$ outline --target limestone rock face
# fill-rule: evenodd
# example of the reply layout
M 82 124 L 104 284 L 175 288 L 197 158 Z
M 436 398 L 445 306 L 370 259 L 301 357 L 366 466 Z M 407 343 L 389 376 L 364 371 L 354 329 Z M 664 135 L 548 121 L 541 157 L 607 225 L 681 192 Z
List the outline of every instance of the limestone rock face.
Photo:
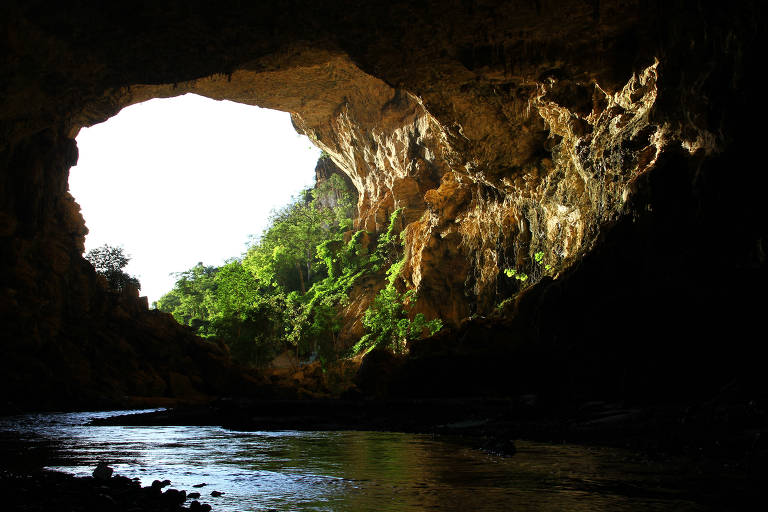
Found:
M 262 3 L 157 2 L 148 8 L 87 7 L 53 8 L 36 2 L 10 3 L 2 8 L 4 27 L 0 112 L 0 240 L 0 313 L 14 354 L 28 347 L 57 347 L 106 339 L 98 329 L 80 332 L 82 325 L 105 325 L 119 313 L 103 308 L 103 292 L 81 256 L 85 226 L 67 187 L 68 168 L 78 159 L 74 138 L 79 128 L 103 121 L 125 106 L 151 98 L 193 93 L 291 112 L 296 128 L 329 154 L 359 192 L 357 228 L 378 233 L 394 209 L 405 209 L 405 285 L 419 291 L 417 310 L 457 328 L 470 317 L 487 316 L 524 287 L 503 272 L 512 269 L 538 282 L 501 314 L 502 331 L 517 332 L 515 341 L 566 337 L 577 347 L 586 337 L 611 338 L 599 328 L 601 313 L 612 317 L 611 325 L 637 321 L 630 312 L 653 314 L 651 286 L 661 274 L 673 280 L 683 302 L 703 287 L 693 269 L 724 268 L 746 272 L 744 279 L 758 283 L 765 275 L 765 228 L 755 211 L 764 177 L 723 178 L 730 164 L 745 176 L 753 171 L 745 150 L 756 141 L 751 96 L 757 89 L 745 74 L 755 56 L 763 11 L 757 2 L 713 7 L 706 3 L 498 1 L 472 2 Z M 593 321 L 596 329 L 548 330 L 540 323 L 557 311 L 575 320 L 587 301 L 604 309 Z M 360 332 L 354 323 L 381 284 L 365 283 L 353 291 L 347 318 L 350 337 Z M 647 278 L 627 280 L 637 291 L 621 309 L 604 289 L 636 274 Z M 730 239 L 722 260 L 702 249 Z M 125 313 L 141 324 L 148 312 Z

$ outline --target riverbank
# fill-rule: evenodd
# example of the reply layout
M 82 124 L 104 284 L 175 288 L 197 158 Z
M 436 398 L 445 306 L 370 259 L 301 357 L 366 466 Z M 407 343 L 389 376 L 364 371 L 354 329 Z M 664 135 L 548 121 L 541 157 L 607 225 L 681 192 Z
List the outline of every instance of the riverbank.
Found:
M 122 476 L 115 476 L 107 478 L 79 477 L 53 471 L 39 470 L 20 473 L 0 468 L 0 493 L 3 509 L 19 512 L 30 512 L 59 510 L 64 511 L 75 510 L 83 512 L 121 512 L 125 511 L 162 512 L 192 511 L 207 512 L 211 510 L 211 506 L 189 498 L 186 492 L 173 489 L 162 490 L 168 483 L 156 481 L 150 486 L 142 487 L 138 482 Z

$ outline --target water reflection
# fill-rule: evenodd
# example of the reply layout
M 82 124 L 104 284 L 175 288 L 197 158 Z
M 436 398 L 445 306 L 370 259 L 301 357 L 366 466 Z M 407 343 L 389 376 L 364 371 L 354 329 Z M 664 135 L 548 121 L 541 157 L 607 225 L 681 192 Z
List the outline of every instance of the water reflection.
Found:
M 208 484 L 199 490 L 215 510 L 370 511 L 593 511 L 706 510 L 681 489 L 685 488 L 679 468 L 631 460 L 629 454 L 615 450 L 566 445 L 553 445 L 519 442 L 516 456 L 504 459 L 421 435 L 368 432 L 235 432 L 213 427 L 86 427 L 89 419 L 110 413 L 80 413 L 74 414 L 34 415 L 0 419 L 0 432 L 17 432 L 29 447 L 53 439 L 54 448 L 49 468 L 87 476 L 98 461 L 107 460 L 122 476 L 139 477 L 145 486 L 155 479 L 171 479 L 174 488 L 192 490 L 193 484 Z M 219 498 L 209 497 L 212 489 L 226 493 Z

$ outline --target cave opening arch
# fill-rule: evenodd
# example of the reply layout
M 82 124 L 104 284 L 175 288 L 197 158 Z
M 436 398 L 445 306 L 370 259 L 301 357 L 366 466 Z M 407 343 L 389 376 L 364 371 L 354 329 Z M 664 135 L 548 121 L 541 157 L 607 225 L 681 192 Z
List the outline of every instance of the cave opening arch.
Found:
M 86 252 L 104 245 L 121 245 L 130 260 L 124 271 L 140 280 L 142 294 L 151 304 L 173 288 L 173 275 L 193 267 L 199 262 L 221 266 L 227 259 L 241 257 L 249 239 L 256 237 L 263 231 L 272 212 L 288 204 L 293 196 L 313 184 L 320 151 L 294 131 L 289 114 L 230 102 L 222 102 L 189 94 L 167 99 L 157 99 L 129 106 L 105 122 L 79 131 L 77 139 L 79 157 L 77 165 L 70 170 L 69 191 L 80 206 L 87 229 Z
M 427 211 L 452 220 L 413 240 L 427 249 L 411 276 L 446 309 L 445 317 L 466 317 L 464 233 L 479 236 L 492 230 L 471 222 L 480 200 L 491 195 L 486 180 L 525 180 L 527 159 L 545 157 L 560 141 L 543 124 L 520 121 L 542 85 L 557 85 L 543 99 L 581 117 L 604 100 L 583 84 L 596 84 L 612 95 L 660 56 L 659 103 L 648 113 L 653 125 L 669 124 L 667 144 L 674 149 L 662 168 L 680 171 L 666 184 L 701 201 L 693 212 L 704 211 L 715 232 L 730 233 L 732 227 L 714 204 L 724 196 L 738 223 L 735 248 L 727 266 L 751 276 L 749 268 L 764 269 L 762 233 L 750 204 L 760 204 L 757 185 L 747 191 L 723 177 L 726 168 L 756 169 L 745 155 L 760 146 L 749 98 L 758 97 L 757 86 L 740 82 L 758 40 L 754 20 L 761 19 L 756 6 L 726 5 L 704 9 L 698 18 L 677 4 L 564 2 L 551 9 L 537 9 L 538 2 L 436 3 L 376 2 L 362 6 L 303 4 L 288 16 L 283 7 L 263 4 L 240 8 L 168 1 L 146 10 L 88 9 L 87 1 L 72 8 L 37 8 L 34 3 L 5 5 L 8 58 L 2 65 L 11 79 L 1 100 L 3 177 L 0 210 L 0 234 L 3 238 L 2 309 L 11 351 L 29 355 L 41 346 L 55 354 L 54 340 L 90 339 L 81 325 L 97 325 L 108 315 L 94 294 L 91 276 L 80 265 L 77 243 L 82 225 L 66 196 L 66 172 L 77 157 L 72 139 L 78 128 L 104 119 L 129 103 L 198 88 L 212 97 L 227 97 L 247 73 L 272 84 L 265 99 L 246 94 L 239 99 L 294 112 L 297 126 L 318 140 L 346 171 L 354 170 L 362 192 L 360 228 L 375 229 L 400 200 L 417 220 Z M 483 269 L 472 283 L 493 281 L 495 251 L 478 243 L 467 248 Z M 462 282 L 426 279 L 430 261 L 445 261 Z M 382 133 L 364 128 L 370 112 L 384 113 L 391 126 L 409 128 Z M 746 326 L 755 302 L 731 310 L 739 328 Z M 619 142 L 615 160 L 652 134 L 638 132 L 639 137 Z M 510 232 L 537 224 L 514 217 L 498 223 Z M 608 124 L 619 125 L 628 120 L 622 108 L 606 112 Z M 708 254 L 701 230 L 696 235 L 691 255 Z M 630 322 L 632 316 L 596 296 L 597 303 Z M 364 173 L 370 169 L 396 169 L 398 180 Z M 667 186 L 652 187 L 638 181 L 642 201 Z M 644 312 L 647 302 L 631 296 L 622 297 Z M 552 167 L 539 166 L 536 173 L 555 176 Z M 710 290 L 692 278 L 690 290 Z M 580 122 L 563 125 L 579 131 L 589 128 Z M 686 297 L 696 294 L 681 286 L 674 289 Z M 662 220 L 647 232 L 666 230 Z M 693 182 L 708 185 L 703 193 L 692 186 Z M 547 219 L 548 211 L 537 211 L 537 219 Z M 728 150 L 729 163 L 716 152 Z M 573 288 L 590 288 L 588 279 Z M 622 268 L 612 274 L 621 282 Z M 629 230 L 640 239 L 648 234 Z M 585 325 L 582 338 L 592 335 Z M 712 157 L 709 167 L 698 164 Z

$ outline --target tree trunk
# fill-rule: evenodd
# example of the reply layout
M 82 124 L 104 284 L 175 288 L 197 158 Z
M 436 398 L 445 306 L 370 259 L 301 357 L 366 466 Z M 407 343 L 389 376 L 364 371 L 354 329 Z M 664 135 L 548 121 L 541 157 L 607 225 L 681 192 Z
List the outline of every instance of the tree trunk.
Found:
M 295 264 L 300 280 L 300 283 L 302 294 L 306 294 L 306 289 L 303 274 L 301 267 L 297 261 Z

